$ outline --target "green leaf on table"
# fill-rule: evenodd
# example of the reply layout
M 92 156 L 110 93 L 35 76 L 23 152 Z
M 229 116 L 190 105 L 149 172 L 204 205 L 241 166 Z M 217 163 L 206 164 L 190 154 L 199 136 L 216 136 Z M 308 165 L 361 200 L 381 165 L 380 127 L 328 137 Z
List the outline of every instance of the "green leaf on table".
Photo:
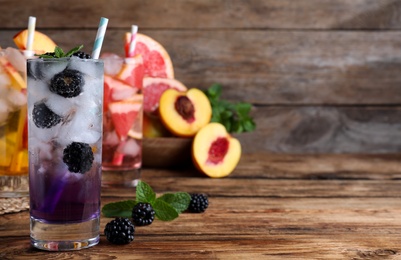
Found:
M 178 192 L 176 193 L 167 193 L 159 197 L 157 200 L 161 200 L 167 203 L 174 208 L 177 212 L 179 214 L 186 210 L 188 208 L 191 198 L 191 197 L 188 193 L 184 192 Z
M 141 202 L 150 203 L 152 206 L 156 199 L 156 195 L 151 186 L 146 183 L 142 181 L 139 181 L 136 188 L 136 200 L 137 202 Z
M 164 201 L 159 199 L 157 199 L 152 205 L 153 209 L 155 210 L 155 214 L 158 219 L 164 221 L 169 221 L 173 220 L 179 216 L 179 214 L 171 205 Z
M 212 115 L 211 122 L 216 122 L 220 123 L 225 126 L 227 132 L 232 133 L 250 132 L 255 130 L 256 125 L 251 116 L 249 115 L 253 106 L 249 103 L 243 102 L 233 103 L 226 100 L 220 99 L 222 91 L 222 86 L 219 84 L 214 84 L 206 90 L 204 92 L 208 98 L 212 108 Z
M 121 217 L 130 218 L 132 215 L 132 210 L 136 203 L 134 200 L 125 200 L 127 201 L 122 201 L 111 203 L 106 204 L 102 209 L 102 214 L 106 217 Z

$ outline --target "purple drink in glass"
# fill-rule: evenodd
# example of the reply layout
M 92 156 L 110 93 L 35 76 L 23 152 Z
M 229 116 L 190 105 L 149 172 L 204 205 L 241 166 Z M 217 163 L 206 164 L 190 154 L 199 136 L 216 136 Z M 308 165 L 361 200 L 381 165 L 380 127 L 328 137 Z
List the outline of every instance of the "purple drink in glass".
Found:
M 92 246 L 98 243 L 99 237 L 102 137 L 103 69 L 103 61 L 93 59 L 82 59 L 74 56 L 69 58 L 43 58 L 28 60 L 27 68 L 28 90 L 28 133 L 31 231 L 31 241 L 34 246 L 41 249 L 54 251 L 67 250 L 74 250 Z

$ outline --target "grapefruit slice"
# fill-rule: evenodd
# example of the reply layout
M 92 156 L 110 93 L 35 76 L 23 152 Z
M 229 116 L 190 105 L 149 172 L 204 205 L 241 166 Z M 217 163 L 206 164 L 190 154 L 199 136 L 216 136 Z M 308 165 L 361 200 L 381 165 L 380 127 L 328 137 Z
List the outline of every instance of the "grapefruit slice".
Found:
M 47 52 L 53 52 L 56 46 L 55 42 L 50 38 L 46 35 L 38 31 L 35 31 L 34 34 L 33 49 L 37 54 L 41 54 Z M 14 42 L 18 48 L 22 50 L 26 50 L 26 46 L 28 34 L 28 30 L 26 29 L 17 33 L 13 38 Z
M 123 101 L 119 102 L 113 102 L 109 104 L 109 110 L 111 114 L 111 118 L 116 132 L 121 140 L 125 140 L 127 137 L 136 119 L 141 108 L 141 103 L 130 101 Z
M 144 76 L 147 77 L 172 78 L 174 78 L 174 74 L 173 65 L 171 59 L 169 55 L 163 46 L 158 42 L 152 38 L 139 32 L 136 36 L 136 44 L 135 51 L 134 55 L 141 54 L 143 59 L 144 67 Z M 131 33 L 127 32 L 125 35 L 125 49 L 127 55 L 128 53 L 131 37 Z
M 110 102 L 115 101 L 119 101 L 127 99 L 134 96 L 138 91 L 139 89 L 131 86 L 127 84 L 126 83 L 112 77 L 105 75 L 104 78 L 104 85 L 105 83 L 104 92 L 104 103 L 107 104 Z M 110 100 L 105 100 L 108 99 Z
M 149 113 L 154 113 L 158 109 L 159 105 L 159 101 L 161 96 L 165 90 L 172 88 L 183 92 L 187 90 L 187 87 L 179 81 L 175 79 L 161 78 L 154 78 L 146 77 L 143 81 L 144 108 L 144 112 Z
M 133 87 L 140 89 L 142 89 L 143 83 L 144 71 L 144 67 L 143 60 L 141 55 L 137 55 L 136 57 L 131 58 L 127 58 L 125 63 L 123 63 L 123 64 L 120 71 L 119 72 L 116 76 L 116 78 L 121 80 L 127 84 Z

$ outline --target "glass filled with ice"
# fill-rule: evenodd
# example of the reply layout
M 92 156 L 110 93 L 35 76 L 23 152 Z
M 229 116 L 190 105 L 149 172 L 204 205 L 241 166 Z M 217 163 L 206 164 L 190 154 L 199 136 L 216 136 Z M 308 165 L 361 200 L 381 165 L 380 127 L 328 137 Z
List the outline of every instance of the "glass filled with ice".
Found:
M 143 98 L 142 89 L 144 73 L 144 68 L 142 56 L 138 55 L 128 58 L 124 58 L 115 54 L 107 53 L 102 56 L 105 65 L 104 88 L 103 140 L 103 153 L 102 157 L 103 175 L 102 184 L 105 186 L 122 186 L 135 187 L 140 177 L 140 173 L 142 162 L 142 128 Z
M 27 129 L 26 121 L 27 117 L 26 106 L 27 102 L 26 91 L 26 82 L 25 78 L 26 72 L 26 59 L 22 51 L 9 47 L 4 49 L 0 49 L 0 197 L 19 197 L 28 195 L 28 152 Z
M 27 65 L 28 100 L 28 130 L 30 209 L 31 241 L 32 245 L 38 248 L 51 251 L 74 250 L 96 245 L 99 241 L 100 198 L 101 186 L 102 136 L 103 84 L 103 61 L 98 59 L 91 59 L 81 55 L 81 57 L 43 58 L 28 60 Z

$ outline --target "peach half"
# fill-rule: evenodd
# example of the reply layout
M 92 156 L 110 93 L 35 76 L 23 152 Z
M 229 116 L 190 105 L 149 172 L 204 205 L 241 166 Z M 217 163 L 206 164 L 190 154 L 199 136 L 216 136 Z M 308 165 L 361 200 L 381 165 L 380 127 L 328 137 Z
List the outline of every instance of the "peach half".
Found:
M 53 52 L 56 46 L 55 42 L 49 37 L 46 35 L 38 31 L 35 31 L 34 33 L 33 48 L 33 52 L 34 50 L 36 54 L 42 54 L 46 52 Z M 26 46 L 28 35 L 28 30 L 26 29 L 17 33 L 13 38 L 14 42 L 18 48 L 22 50 L 26 50 Z
M 239 141 L 228 133 L 223 125 L 219 123 L 209 123 L 209 124 L 200 129 L 194 138 L 192 146 L 192 159 L 194 164 L 197 169 L 206 175 L 213 178 L 220 178 L 228 176 L 236 167 L 241 157 L 241 146 Z
M 208 98 L 200 89 L 192 88 L 185 92 L 181 92 L 175 89 L 168 89 L 161 95 L 159 103 L 159 114 L 162 122 L 168 130 L 177 136 L 184 137 L 193 137 L 201 128 L 209 123 L 212 115 L 212 109 Z

